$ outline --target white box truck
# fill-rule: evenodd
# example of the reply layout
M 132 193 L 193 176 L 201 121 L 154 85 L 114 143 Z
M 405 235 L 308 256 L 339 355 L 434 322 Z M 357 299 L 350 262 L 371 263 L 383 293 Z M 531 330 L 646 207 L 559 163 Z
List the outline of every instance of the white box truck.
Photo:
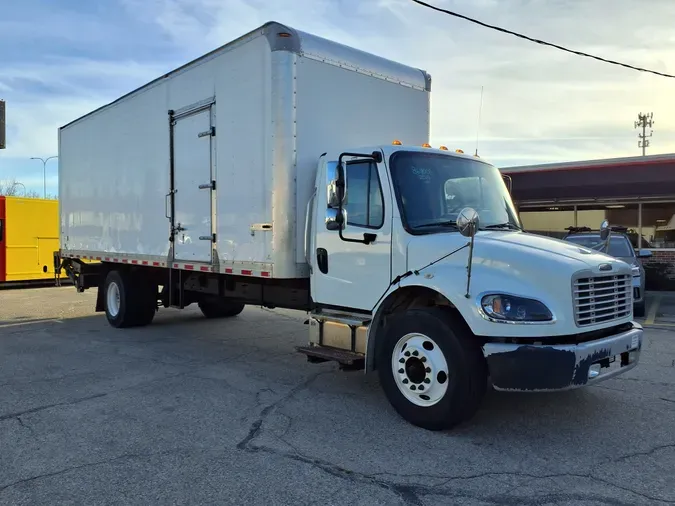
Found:
M 632 319 L 631 268 L 623 262 L 576 245 L 523 232 L 508 191 L 498 169 L 479 158 L 428 144 L 431 80 L 427 73 L 278 24 L 268 24 L 66 125 L 59 129 L 60 250 L 54 254 L 58 274 L 64 271 L 79 290 L 98 288 L 97 307 L 115 328 L 148 325 L 159 307 L 183 308 L 196 303 L 207 318 L 236 317 L 246 304 L 308 311 L 309 343 L 298 349 L 312 361 L 336 361 L 344 367 L 378 372 L 387 398 L 404 420 L 429 429 L 446 429 L 473 416 L 488 385 L 504 391 L 554 391 L 589 385 L 629 370 L 638 364 L 643 331 Z

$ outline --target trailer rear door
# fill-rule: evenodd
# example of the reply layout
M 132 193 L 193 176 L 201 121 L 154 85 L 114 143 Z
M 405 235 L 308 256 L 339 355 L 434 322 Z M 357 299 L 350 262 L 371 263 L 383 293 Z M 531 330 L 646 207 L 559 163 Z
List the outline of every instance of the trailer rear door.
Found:
M 215 186 L 215 171 L 213 166 L 215 159 L 213 137 L 215 133 L 213 113 L 214 105 L 208 104 L 175 116 L 171 129 L 173 152 L 173 217 L 174 261 L 212 262 L 212 249 L 215 243 L 214 226 L 212 215 Z

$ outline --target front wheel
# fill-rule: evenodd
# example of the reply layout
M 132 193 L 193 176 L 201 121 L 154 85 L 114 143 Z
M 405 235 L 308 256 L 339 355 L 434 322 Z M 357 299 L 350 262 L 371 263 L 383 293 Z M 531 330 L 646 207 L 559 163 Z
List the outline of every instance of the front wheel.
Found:
M 447 311 L 440 308 L 426 308 L 409 310 L 392 318 L 387 326 L 379 351 L 377 363 L 381 384 L 390 403 L 403 418 L 414 425 L 431 430 L 448 429 L 472 417 L 480 405 L 487 386 L 487 369 L 481 349 L 474 336 Z

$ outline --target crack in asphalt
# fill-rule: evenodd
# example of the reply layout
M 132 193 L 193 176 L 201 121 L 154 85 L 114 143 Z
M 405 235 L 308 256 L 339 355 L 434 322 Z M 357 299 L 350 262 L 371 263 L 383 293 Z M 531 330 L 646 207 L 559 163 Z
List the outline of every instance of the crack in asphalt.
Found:
M 675 448 L 675 443 L 665 444 L 656 446 L 646 451 L 642 451 L 634 452 L 617 458 L 611 461 L 613 462 L 618 462 L 630 459 L 631 458 L 639 456 L 649 456 L 661 450 Z
M 489 495 L 463 490 L 442 489 L 453 482 L 472 480 L 491 477 L 509 476 L 537 480 L 561 478 L 577 478 L 599 482 L 650 501 L 657 501 L 664 504 L 675 504 L 675 500 L 664 499 L 645 494 L 592 474 L 568 473 L 534 474 L 517 471 L 495 471 L 465 475 L 444 475 L 422 474 L 397 475 L 389 473 L 377 473 L 371 474 L 351 470 L 329 461 L 305 455 L 284 437 L 291 425 L 280 435 L 272 435 L 278 440 L 293 450 L 291 452 L 253 444 L 255 439 L 262 433 L 264 423 L 274 410 L 307 387 L 320 376 L 334 371 L 323 371 L 312 376 L 294 388 L 284 396 L 264 408 L 257 419 L 252 423 L 246 436 L 237 445 L 237 449 L 250 453 L 265 453 L 308 465 L 329 475 L 346 481 L 374 486 L 392 493 L 399 497 L 404 504 L 412 506 L 423 506 L 423 498 L 431 496 L 459 499 L 473 499 L 491 503 L 498 506 L 536 506 L 543 502 L 553 504 L 572 501 L 592 501 L 609 506 L 634 506 L 635 502 L 605 497 L 597 494 L 577 493 L 573 492 L 551 493 L 534 497 L 502 493 Z M 657 446 L 647 451 L 634 452 L 611 460 L 605 463 L 622 461 L 633 457 L 650 455 L 660 450 L 675 447 L 675 443 Z M 392 480 L 386 477 L 413 478 L 444 480 L 439 483 L 431 485 L 420 483 L 403 484 Z M 515 486 L 509 491 L 520 487 Z
M 143 381 L 133 385 L 101 393 L 66 401 L 39 406 L 22 411 L 0 415 L 0 421 L 17 418 L 24 415 L 31 414 L 57 407 L 73 405 L 114 394 L 143 387 L 153 383 L 189 374 L 193 370 L 190 370 L 172 374 L 165 375 L 154 379 Z
M 98 461 L 90 462 L 65 468 L 55 471 L 21 479 L 4 485 L 0 485 L 0 493 L 18 485 L 35 481 L 40 479 L 52 477 L 87 468 L 99 466 L 122 460 L 128 460 L 138 458 L 147 458 L 160 455 L 166 455 L 186 451 L 182 449 L 173 449 L 158 452 L 143 454 L 124 454 Z

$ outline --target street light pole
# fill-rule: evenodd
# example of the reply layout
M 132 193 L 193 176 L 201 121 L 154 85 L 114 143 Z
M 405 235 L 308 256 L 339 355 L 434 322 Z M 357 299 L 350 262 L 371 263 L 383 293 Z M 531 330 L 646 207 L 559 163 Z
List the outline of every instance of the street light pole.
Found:
M 45 159 L 38 157 L 31 157 L 31 159 L 38 160 L 42 161 L 43 165 L 43 198 L 47 199 L 46 198 L 46 162 L 53 158 L 58 158 L 58 156 L 52 156 Z

